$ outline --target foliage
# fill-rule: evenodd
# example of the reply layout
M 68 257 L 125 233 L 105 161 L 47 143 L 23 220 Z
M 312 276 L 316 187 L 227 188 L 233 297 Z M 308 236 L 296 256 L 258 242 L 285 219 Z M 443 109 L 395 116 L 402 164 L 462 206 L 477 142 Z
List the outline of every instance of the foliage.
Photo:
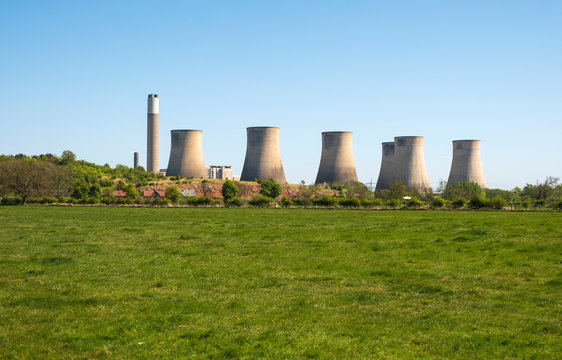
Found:
M 358 181 L 351 180 L 345 183 L 343 187 L 344 187 L 346 196 L 355 197 L 370 199 L 374 198 L 374 193 L 364 184 Z
M 289 200 L 286 196 L 282 197 L 280 204 L 284 207 L 289 207 L 295 204 L 294 203 L 290 198 Z
M 182 195 L 179 189 L 175 186 L 170 186 L 165 189 L 165 197 L 174 203 L 176 203 L 182 196 Z
M 346 197 L 348 198 L 343 198 L 339 199 L 339 205 L 343 207 L 359 207 L 361 206 L 361 202 L 359 198 L 355 197 L 350 197 L 352 198 Z
M 497 209 L 502 209 L 507 206 L 507 201 L 501 197 L 500 196 L 496 196 L 490 200 L 490 204 L 492 208 Z
M 418 198 L 414 196 L 409 201 L 408 199 L 407 204 L 406 202 L 407 207 L 412 208 L 418 208 L 422 206 L 424 204 Z
M 238 188 L 234 183 L 233 181 L 229 180 L 225 180 L 222 186 L 222 195 L 225 203 L 230 202 L 233 198 L 237 197 L 238 192 Z
M 259 207 L 263 207 L 273 203 L 274 200 L 271 198 L 267 196 L 258 196 L 253 198 L 247 203 L 253 206 Z
M 474 196 L 477 195 L 485 196 L 485 194 L 481 187 L 477 183 L 473 182 L 459 182 L 451 186 L 446 187 L 443 193 L 443 197 L 446 199 L 451 200 L 462 197 L 469 200 Z
M 461 208 L 465 206 L 467 202 L 467 199 L 463 197 L 456 197 L 451 203 L 452 206 L 457 209 Z
M 445 200 L 439 197 L 436 197 L 431 200 L 431 206 L 434 208 L 442 208 L 445 204 Z
M 266 197 L 268 197 L 274 199 L 281 194 L 282 190 L 282 189 L 279 183 L 272 179 L 267 179 L 269 180 L 260 180 L 259 183 L 261 187 L 260 194 Z
M 331 206 L 337 206 L 339 202 L 338 198 L 334 197 L 324 196 L 322 197 L 317 199 L 313 199 L 313 203 L 316 205 L 328 207 Z
M 390 199 L 402 200 L 404 196 L 408 195 L 407 194 L 406 187 L 403 183 L 402 181 L 392 181 L 394 182 L 390 183 L 388 191 L 388 195 Z

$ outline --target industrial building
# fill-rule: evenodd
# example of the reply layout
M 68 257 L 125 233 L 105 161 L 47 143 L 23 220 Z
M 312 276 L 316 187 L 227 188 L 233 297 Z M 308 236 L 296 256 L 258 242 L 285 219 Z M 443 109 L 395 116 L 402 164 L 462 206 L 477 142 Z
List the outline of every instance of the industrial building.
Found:
M 333 183 L 342 184 L 352 180 L 358 181 L 353 157 L 352 144 L 352 132 L 322 132 L 322 148 L 320 164 L 315 183 L 316 184 L 326 183 L 335 184 Z
M 481 160 L 480 149 L 480 140 L 453 140 L 453 156 L 451 168 L 447 184 L 447 186 L 452 186 L 458 182 L 472 182 L 476 183 L 481 187 L 486 189 L 486 182 L 484 176 Z
M 202 130 L 171 130 L 171 148 L 169 161 L 166 173 L 166 176 L 173 176 L 180 175 L 184 177 L 205 178 L 206 172 L 203 158 L 202 143 Z
M 231 166 L 223 166 L 212 165 L 208 166 L 205 166 L 207 177 L 207 178 L 212 179 L 219 179 L 240 180 L 240 175 L 235 175 L 233 174 Z
M 241 181 L 252 181 L 255 179 L 273 179 L 280 183 L 286 183 L 285 175 L 281 159 L 279 139 L 280 128 L 276 127 L 247 127 L 247 144 L 245 160 L 241 176 Z
M 157 94 L 149 94 L 148 97 L 147 126 L 147 166 L 146 170 L 149 172 L 158 173 L 158 155 L 159 157 L 158 148 L 158 134 L 159 112 L 159 99 Z

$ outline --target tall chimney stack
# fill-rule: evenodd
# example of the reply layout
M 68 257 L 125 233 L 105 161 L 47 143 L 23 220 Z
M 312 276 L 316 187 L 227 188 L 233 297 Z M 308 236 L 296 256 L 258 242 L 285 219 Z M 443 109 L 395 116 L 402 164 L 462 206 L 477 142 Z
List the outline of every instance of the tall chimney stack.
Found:
M 139 164 L 139 154 L 138 152 L 134 152 L 134 168 L 138 168 Z
M 158 160 L 158 132 L 159 110 L 159 100 L 157 94 L 149 94 L 148 97 L 147 131 L 147 172 L 159 173 Z

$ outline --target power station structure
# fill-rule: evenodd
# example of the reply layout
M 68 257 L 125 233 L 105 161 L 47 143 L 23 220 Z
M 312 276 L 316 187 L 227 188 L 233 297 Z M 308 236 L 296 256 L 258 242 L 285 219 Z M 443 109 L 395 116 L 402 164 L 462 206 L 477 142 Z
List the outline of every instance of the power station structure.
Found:
M 252 181 L 255 179 L 273 179 L 277 182 L 282 183 L 286 183 L 286 179 L 281 159 L 279 137 L 280 129 L 277 127 L 247 127 L 247 146 L 245 159 L 240 181 Z
M 402 136 L 394 138 L 395 174 L 396 180 L 402 181 L 408 191 L 415 191 L 424 192 L 430 189 L 430 185 L 427 174 L 425 164 L 423 152 L 423 136 Z
M 481 160 L 480 149 L 480 140 L 453 140 L 453 156 L 451 168 L 447 184 L 447 186 L 452 186 L 459 182 L 472 182 L 477 183 L 481 188 L 486 188 L 486 182 L 484 176 Z
M 180 175 L 184 177 L 206 178 L 206 171 L 203 158 L 202 143 L 202 130 L 171 130 L 171 148 L 169 161 L 166 173 L 166 176 L 173 176 Z
M 158 160 L 159 153 L 158 152 L 158 133 L 159 111 L 159 100 L 157 94 L 149 94 L 148 97 L 147 126 L 147 166 L 146 170 L 149 172 L 158 173 L 159 171 Z
M 138 152 L 134 152 L 134 157 L 133 161 L 134 165 L 134 168 L 138 168 L 139 164 L 139 154 Z
M 351 180 L 358 180 L 353 158 L 352 143 L 352 132 L 322 132 L 322 150 L 319 168 L 315 182 L 315 184 L 327 183 L 334 184 L 343 184 Z
M 396 180 L 395 171 L 395 146 L 394 142 L 382 142 L 382 157 L 380 171 L 375 190 L 379 190 L 388 189 L 391 183 Z

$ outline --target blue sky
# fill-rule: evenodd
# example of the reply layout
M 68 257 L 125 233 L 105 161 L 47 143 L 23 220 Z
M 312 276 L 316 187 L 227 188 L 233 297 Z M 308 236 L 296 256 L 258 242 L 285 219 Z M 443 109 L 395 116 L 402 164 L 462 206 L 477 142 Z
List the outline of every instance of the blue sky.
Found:
M 0 96 L 4 99 L 0 119 L 3 131 L 0 154 L 59 154 L 68 148 L 81 159 L 101 163 L 132 165 L 133 151 L 139 151 L 142 165 L 146 164 L 146 96 L 153 92 L 160 96 L 160 168 L 167 167 L 171 129 L 202 129 L 205 163 L 232 165 L 235 173 L 242 172 L 248 126 L 279 126 L 281 130 L 281 154 L 289 183 L 315 180 L 320 158 L 322 131 L 350 131 L 354 132 L 354 159 L 360 181 L 377 180 L 381 156 L 381 143 L 396 136 L 415 135 L 425 136 L 424 151 L 428 174 L 433 187 L 448 176 L 452 154 L 452 139 L 481 139 L 483 165 L 488 186 L 509 189 L 552 176 L 562 177 L 562 1 L 205 1 L 51 1 L 4 2 L 0 18 Z

